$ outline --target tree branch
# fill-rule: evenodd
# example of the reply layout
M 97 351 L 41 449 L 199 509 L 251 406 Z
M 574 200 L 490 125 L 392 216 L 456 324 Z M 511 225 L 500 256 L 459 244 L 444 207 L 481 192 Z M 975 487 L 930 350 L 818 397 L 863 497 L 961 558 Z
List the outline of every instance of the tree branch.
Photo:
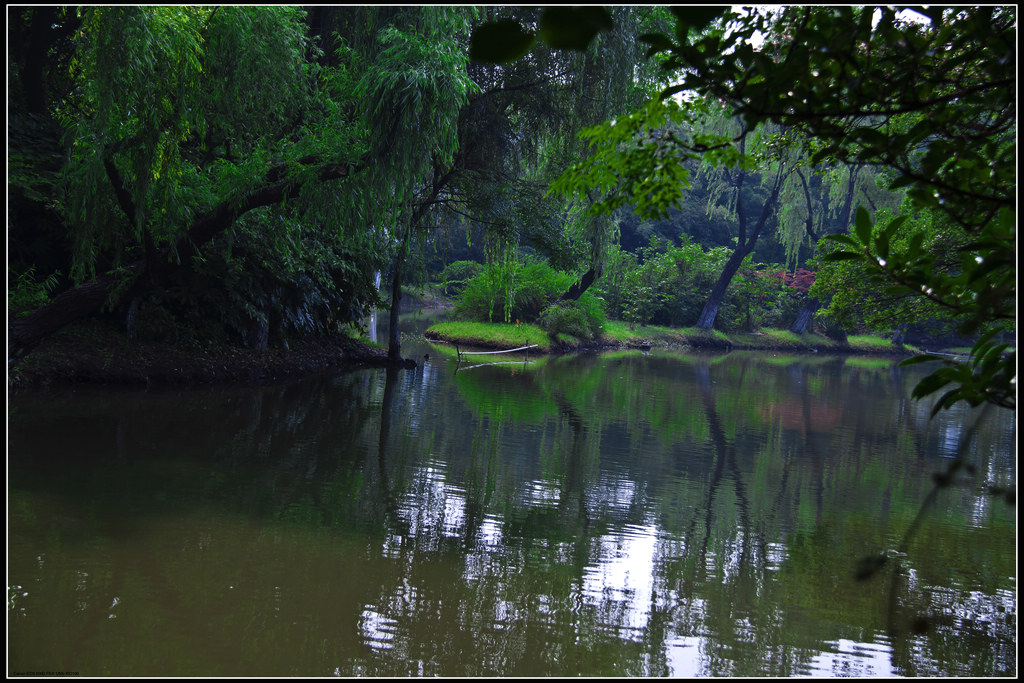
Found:
M 132 298 L 158 286 L 174 270 L 187 264 L 202 246 L 229 228 L 242 215 L 254 209 L 279 203 L 298 192 L 305 180 L 295 177 L 290 177 L 249 193 L 240 199 L 228 198 L 195 220 L 184 236 L 177 241 L 174 247 L 165 247 L 157 251 L 151 268 L 147 269 L 144 259 L 97 277 L 62 293 L 45 306 L 27 315 L 8 320 L 8 358 L 18 358 L 29 352 L 42 339 L 69 324 L 93 313 L 103 306 L 125 278 L 134 278 L 134 282 L 119 294 L 119 298 Z M 356 164 L 327 163 L 318 169 L 315 182 L 324 182 L 347 177 L 365 168 L 368 163 L 366 155 Z M 280 166 L 269 170 L 263 180 L 269 180 L 280 176 Z M 176 262 L 170 259 L 173 252 L 178 254 Z

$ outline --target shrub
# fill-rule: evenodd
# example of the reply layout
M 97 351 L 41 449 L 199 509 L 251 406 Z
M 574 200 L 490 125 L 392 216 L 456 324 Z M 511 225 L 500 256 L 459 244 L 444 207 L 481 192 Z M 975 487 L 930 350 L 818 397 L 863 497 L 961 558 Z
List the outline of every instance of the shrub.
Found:
M 588 340 L 592 337 L 586 315 L 574 302 L 560 302 L 549 307 L 538 321 L 538 325 L 553 337 L 559 334 L 566 334 L 582 340 Z
M 517 320 L 531 323 L 547 306 L 549 301 L 561 295 L 572 284 L 572 276 L 555 270 L 545 261 L 529 260 L 524 262 L 512 261 L 487 265 L 474 277 L 467 282 L 456 303 L 456 312 L 460 317 L 483 322 L 510 321 Z
M 807 292 L 814 280 L 815 272 L 801 268 L 790 274 L 780 265 L 746 263 L 737 274 L 730 285 L 727 295 L 720 310 L 716 326 L 727 332 L 743 331 L 751 332 L 761 328 L 788 328 L 796 318 L 807 299 Z
M 544 312 L 536 323 L 553 337 L 559 334 L 566 334 L 582 340 L 591 340 L 599 338 L 603 330 L 606 319 L 603 303 L 600 299 L 588 293 L 584 293 L 579 300 L 559 302 L 549 307 Z
M 475 261 L 462 260 L 454 262 L 446 266 L 438 276 L 446 295 L 457 296 L 464 290 L 469 281 L 481 273 L 484 269 L 483 265 Z
M 60 273 L 52 273 L 41 281 L 37 281 L 34 267 L 30 267 L 25 273 L 15 276 L 8 267 L 8 316 L 15 316 L 30 312 L 44 305 L 49 302 L 52 294 L 56 289 L 60 281 Z
M 614 252 L 597 290 L 609 304 L 609 314 L 632 324 L 649 324 L 679 327 L 691 325 L 695 322 L 717 277 L 729 255 L 729 249 L 715 248 L 706 251 L 684 234 L 680 246 L 673 246 L 665 240 L 652 240 L 651 245 L 641 250 L 641 260 L 629 253 Z

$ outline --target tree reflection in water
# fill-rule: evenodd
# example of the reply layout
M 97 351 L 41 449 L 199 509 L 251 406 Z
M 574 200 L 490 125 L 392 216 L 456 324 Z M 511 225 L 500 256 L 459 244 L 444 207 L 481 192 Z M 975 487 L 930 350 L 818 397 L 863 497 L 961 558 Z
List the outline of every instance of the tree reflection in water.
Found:
M 415 370 L 370 371 L 255 390 L 20 402 L 11 417 L 11 585 L 24 588 L 10 600 L 12 653 L 23 662 L 77 659 L 82 673 L 117 650 L 120 669 L 92 669 L 116 674 L 415 675 L 1005 675 L 1016 672 L 1014 511 L 983 495 L 984 486 L 1010 486 L 1014 476 L 1014 421 L 995 419 L 965 439 L 965 410 L 927 419 L 930 407 L 906 399 L 917 376 L 884 363 L 863 367 L 825 358 L 695 357 L 632 353 L 538 359 L 528 367 L 494 366 L 454 374 L 439 353 Z M 851 572 L 865 552 L 896 548 L 948 457 L 947 433 L 975 459 L 982 482 L 943 491 L 899 559 L 904 569 L 895 593 L 903 621 L 927 614 L 928 631 L 890 627 L 888 581 L 854 582 Z M 115 620 L 74 605 L 110 605 L 116 595 Z

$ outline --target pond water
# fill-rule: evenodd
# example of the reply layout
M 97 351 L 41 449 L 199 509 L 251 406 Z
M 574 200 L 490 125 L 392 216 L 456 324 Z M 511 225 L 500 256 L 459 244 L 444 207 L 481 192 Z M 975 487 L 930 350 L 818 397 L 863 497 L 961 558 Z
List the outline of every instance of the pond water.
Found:
M 722 676 L 1016 676 L 1016 509 L 985 489 L 1015 484 L 1015 420 L 1008 411 L 947 411 L 929 421 L 930 404 L 908 398 L 923 371 L 876 359 L 734 353 L 718 356 L 628 352 L 558 357 L 476 357 L 460 364 L 448 348 L 409 342 L 403 350 L 421 361 L 416 370 L 364 370 L 268 386 L 138 392 L 86 391 L 43 397 L 13 397 L 8 408 L 8 673 L 66 672 L 89 676 Z M 938 472 L 962 449 L 977 471 L 941 491 L 915 524 Z M 886 551 L 892 559 L 867 581 L 853 578 L 861 558 Z

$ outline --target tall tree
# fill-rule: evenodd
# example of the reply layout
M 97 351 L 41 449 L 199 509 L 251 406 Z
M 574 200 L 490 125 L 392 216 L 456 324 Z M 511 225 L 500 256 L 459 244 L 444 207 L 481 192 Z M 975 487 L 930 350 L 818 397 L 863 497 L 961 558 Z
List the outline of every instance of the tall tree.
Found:
M 667 27 L 668 13 L 654 8 L 619 7 L 610 9 L 553 7 L 544 9 L 505 8 L 488 13 L 488 21 L 477 32 L 492 26 L 504 26 L 514 31 L 522 42 L 519 50 L 508 53 L 523 57 L 499 65 L 506 43 L 481 41 L 473 44 L 471 52 L 477 59 L 473 71 L 490 106 L 513 112 L 511 126 L 491 129 L 510 132 L 511 136 L 500 143 L 507 150 L 515 150 L 515 164 L 520 170 L 519 180 L 511 186 L 517 197 L 528 197 L 532 212 L 516 214 L 521 224 L 509 227 L 550 258 L 557 267 L 577 271 L 579 279 L 562 295 L 561 300 L 578 298 L 596 278 L 615 232 L 615 221 L 586 211 L 587 202 L 546 193 L 551 180 L 586 153 L 586 146 L 576 135 L 579 129 L 634 109 L 662 80 L 656 64 L 643 60 L 643 46 L 631 38 L 635 33 Z M 485 146 L 497 143 L 499 139 L 489 131 L 481 131 Z M 533 25 L 538 27 L 538 41 L 529 32 Z
M 470 15 L 464 8 L 424 7 L 399 13 L 378 30 L 378 49 L 359 85 L 370 133 L 373 189 L 378 202 L 376 221 L 379 229 L 386 230 L 395 245 L 395 257 L 393 262 L 389 356 L 394 360 L 401 358 L 398 318 L 403 272 L 414 230 L 424 218 L 452 172 L 458 147 L 458 116 L 475 88 L 466 71 L 466 48 L 470 27 Z
M 859 205 L 869 207 L 872 212 L 897 206 L 903 193 L 889 191 L 879 185 L 880 178 L 872 166 L 861 163 L 820 164 L 811 167 L 809 155 L 804 154 L 803 162 L 787 180 L 780 201 L 778 236 L 786 251 L 787 267 L 792 268 L 802 265 L 801 253 L 805 259 L 814 255 L 822 239 L 829 235 L 849 232 L 855 210 Z M 799 334 L 807 332 L 813 317 L 823 304 L 815 296 L 808 296 L 803 307 L 799 312 L 790 327 L 790 331 Z
M 716 112 L 714 133 L 738 139 L 738 153 L 753 160 L 749 165 L 761 168 L 761 184 L 765 192 L 758 214 L 752 221 L 747 212 L 748 185 L 753 180 L 747 165 L 704 167 L 708 176 L 717 178 L 719 187 L 711 196 L 723 194 L 729 197 L 728 204 L 736 217 L 737 231 L 733 251 L 712 289 L 695 326 L 706 331 L 712 329 L 729 285 L 747 257 L 752 254 L 759 238 L 765 233 L 770 219 L 777 213 L 779 206 L 778 200 L 788 178 L 794 174 L 801 159 L 789 147 L 783 134 L 765 127 L 754 131 L 742 131 L 743 123 Z M 722 123 L 730 128 L 721 129 Z M 739 131 L 729 129 L 739 126 Z

